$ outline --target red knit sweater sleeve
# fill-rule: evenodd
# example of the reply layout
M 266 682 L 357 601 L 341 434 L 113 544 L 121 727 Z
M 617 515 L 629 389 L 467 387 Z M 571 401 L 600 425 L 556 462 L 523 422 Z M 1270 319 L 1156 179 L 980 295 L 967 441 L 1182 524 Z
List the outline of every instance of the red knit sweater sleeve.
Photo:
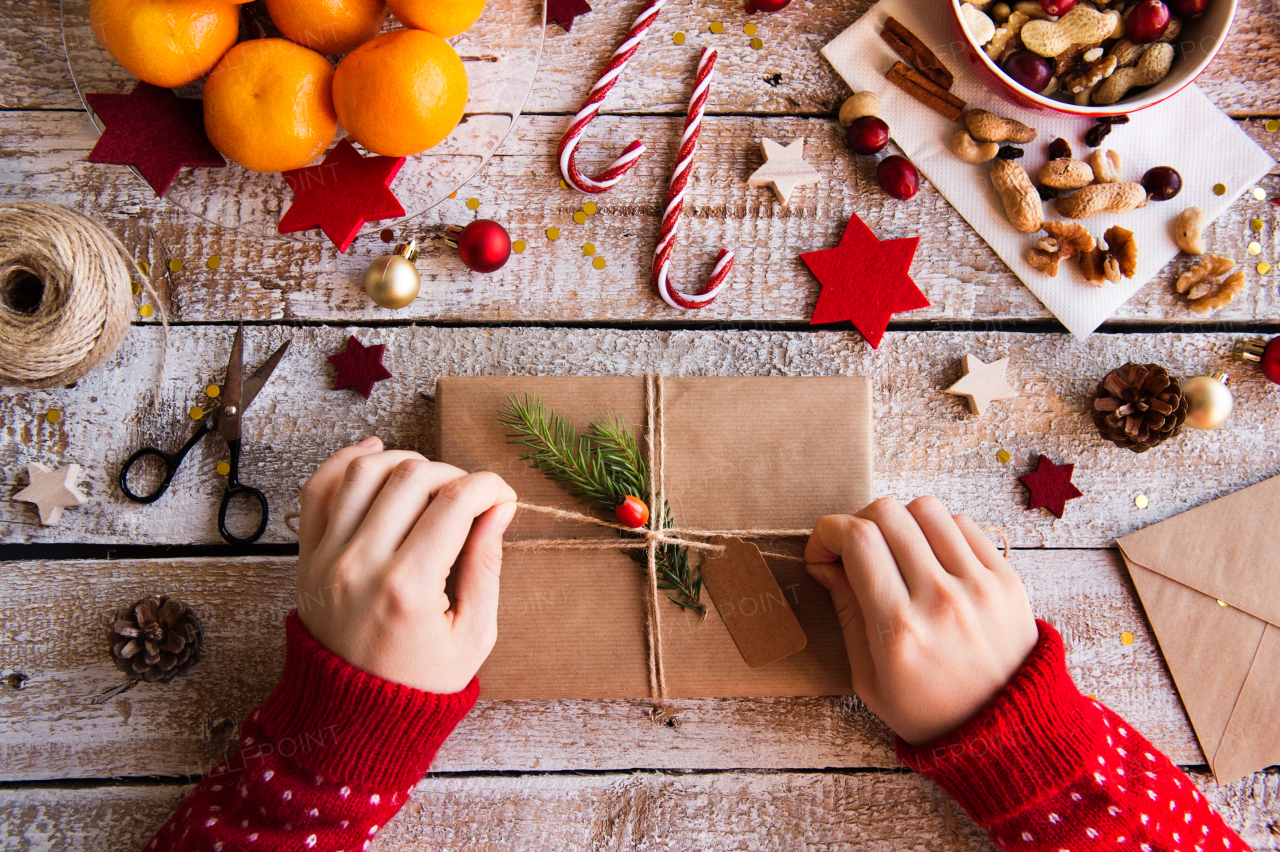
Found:
M 1040 620 L 1038 644 L 1018 674 L 979 715 L 948 736 L 925 746 L 913 747 L 898 739 L 899 760 L 944 787 L 1002 848 L 1031 852 L 1116 852 L 1123 849 L 1138 852 L 1222 852 L 1248 849 L 1177 767 L 1113 711 L 1078 692 L 1067 671 L 1061 637 L 1053 627 Z
M 368 850 L 372 838 L 404 805 L 445 739 L 474 704 L 480 689 L 475 677 L 460 693 L 433 694 L 384 680 L 355 668 L 322 646 L 304 627 L 295 611 L 286 618 L 286 663 L 279 684 L 263 704 L 251 712 L 241 728 L 240 749 L 226 761 L 215 766 L 145 848 L 149 850 L 219 852 L 305 850 Z

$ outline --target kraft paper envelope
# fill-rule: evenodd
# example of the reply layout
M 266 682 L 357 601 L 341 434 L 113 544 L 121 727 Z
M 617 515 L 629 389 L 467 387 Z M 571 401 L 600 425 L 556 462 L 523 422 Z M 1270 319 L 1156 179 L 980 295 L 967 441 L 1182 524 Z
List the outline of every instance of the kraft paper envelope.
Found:
M 1280 508 L 1280 477 L 1275 477 L 1119 539 L 1118 544 L 1205 755 L 1219 783 L 1225 783 L 1280 762 L 1280 527 L 1274 520 Z
M 809 529 L 821 515 L 856 511 L 871 501 L 871 382 L 860 377 L 665 377 L 666 492 L 678 526 L 697 529 Z M 648 586 L 643 567 L 619 550 L 506 550 L 502 571 L 497 645 L 479 673 L 483 697 L 497 699 L 582 698 L 642 698 L 650 695 L 645 608 Z M 663 655 L 669 697 L 835 696 L 852 692 L 847 654 L 829 594 L 810 578 L 800 562 L 769 559 L 769 566 L 807 636 L 801 651 L 759 668 L 748 666 L 715 608 L 737 603 L 737 612 L 777 605 L 780 601 L 713 601 L 704 588 L 705 619 L 661 597 Z M 646 404 L 643 378 L 441 377 L 436 388 L 439 459 L 470 471 L 493 470 L 506 478 L 522 501 L 580 511 L 587 507 L 519 458 L 523 449 L 510 443 L 497 415 L 509 395 L 533 394 L 580 429 L 615 409 L 645 445 Z M 505 538 L 617 538 L 617 532 L 521 511 Z M 800 553 L 797 546 L 772 541 L 767 549 Z

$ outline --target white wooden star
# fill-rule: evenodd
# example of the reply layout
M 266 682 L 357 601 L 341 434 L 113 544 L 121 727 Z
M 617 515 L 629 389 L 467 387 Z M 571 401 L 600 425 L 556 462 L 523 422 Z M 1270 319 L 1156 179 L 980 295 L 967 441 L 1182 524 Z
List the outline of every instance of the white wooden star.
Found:
M 804 138 L 797 139 L 785 146 L 766 138 L 761 140 L 761 147 L 766 162 L 749 177 L 748 182 L 750 186 L 770 186 L 781 203 L 788 203 L 790 195 L 797 186 L 816 184 L 821 179 L 819 173 L 803 159 Z
M 29 486 L 13 496 L 12 500 L 33 503 L 38 507 L 41 523 L 45 525 L 54 525 L 59 522 L 64 508 L 84 505 L 88 498 L 74 486 L 82 471 L 81 466 L 74 463 L 52 470 L 39 463 L 32 462 L 27 465 L 30 482 Z
M 1009 359 L 1004 358 L 987 365 L 974 356 L 966 354 L 962 360 L 963 377 L 945 391 L 946 393 L 964 396 L 968 401 L 974 414 L 983 414 L 991 401 L 1016 398 L 1019 394 L 1007 382 L 1005 374 Z

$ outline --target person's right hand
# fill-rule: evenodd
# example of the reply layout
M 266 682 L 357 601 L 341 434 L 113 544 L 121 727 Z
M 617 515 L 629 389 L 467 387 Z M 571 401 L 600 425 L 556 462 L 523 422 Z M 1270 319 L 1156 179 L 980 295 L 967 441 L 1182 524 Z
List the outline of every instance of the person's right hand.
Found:
M 451 694 L 466 687 L 495 644 L 503 533 L 515 514 L 516 493 L 493 473 L 468 473 L 408 451 L 385 451 L 376 436 L 338 452 L 317 469 L 300 493 L 298 614 L 321 645 L 373 675 L 430 692 Z M 451 572 L 454 580 L 452 604 L 444 588 Z
M 855 693 L 909 745 L 922 745 L 948 734 L 977 714 L 1017 672 L 1039 639 L 1024 585 L 993 544 L 967 516 L 952 516 L 935 497 L 921 497 L 905 507 L 891 498 L 879 499 L 855 515 L 826 516 L 818 522 L 806 548 L 806 566 L 811 575 L 831 592 L 849 655 Z

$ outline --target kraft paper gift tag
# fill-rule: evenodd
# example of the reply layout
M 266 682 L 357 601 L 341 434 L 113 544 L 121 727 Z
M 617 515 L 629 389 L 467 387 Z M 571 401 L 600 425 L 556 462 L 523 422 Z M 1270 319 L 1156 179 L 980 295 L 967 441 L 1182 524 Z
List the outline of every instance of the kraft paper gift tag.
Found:
M 872 500 L 870 381 L 860 377 L 666 377 L 663 394 L 666 443 L 665 490 L 678 526 L 695 529 L 809 529 L 821 515 L 857 511 Z M 646 612 L 649 590 L 643 567 L 620 550 L 507 550 L 503 558 L 497 645 L 479 674 L 483 697 L 495 699 L 574 698 L 641 698 L 651 696 Z M 803 650 L 757 669 L 748 665 L 704 589 L 705 618 L 660 597 L 662 657 L 669 697 L 747 697 L 851 694 L 851 676 L 843 638 L 828 592 L 808 576 L 801 562 L 767 559 L 772 575 L 807 637 Z M 439 459 L 469 471 L 491 470 L 504 476 L 524 502 L 582 512 L 586 507 L 524 461 L 497 418 L 508 396 L 532 394 L 581 429 L 613 409 L 632 427 L 644 448 L 647 413 L 643 378 L 441 377 L 436 388 Z M 520 511 L 505 538 L 618 538 L 614 531 Z M 801 554 L 800 542 L 770 542 L 767 549 Z
M 1119 546 L 1202 748 L 1220 785 L 1280 762 L 1280 593 L 1280 527 L 1273 521 L 1280 510 L 1280 477 L 1275 477 L 1119 539 Z

